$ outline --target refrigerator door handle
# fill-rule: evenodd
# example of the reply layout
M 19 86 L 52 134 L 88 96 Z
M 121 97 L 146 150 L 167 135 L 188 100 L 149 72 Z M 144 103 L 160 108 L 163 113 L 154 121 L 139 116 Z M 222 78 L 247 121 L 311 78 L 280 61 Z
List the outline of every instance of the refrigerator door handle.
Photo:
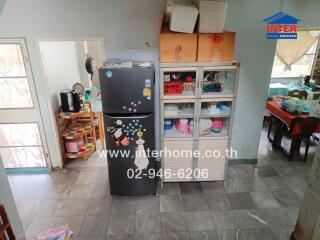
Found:
M 104 114 L 110 118 L 117 119 L 121 118 L 130 119 L 140 119 L 145 118 L 151 115 L 151 113 L 149 114 L 143 115 L 127 116 L 115 116 L 106 114 Z

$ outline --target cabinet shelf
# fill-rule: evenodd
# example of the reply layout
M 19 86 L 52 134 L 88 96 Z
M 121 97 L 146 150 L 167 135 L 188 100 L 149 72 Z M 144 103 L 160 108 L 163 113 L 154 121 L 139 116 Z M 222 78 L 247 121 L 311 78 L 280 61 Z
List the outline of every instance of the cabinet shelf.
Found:
M 228 139 L 229 137 L 229 132 L 227 128 L 223 128 L 221 132 L 219 133 L 213 133 L 211 130 L 210 134 L 201 136 L 200 134 L 199 139 Z
M 175 115 L 165 114 L 164 118 L 167 119 L 179 119 L 183 118 L 188 119 L 192 119 L 194 118 L 194 114 L 192 113 L 188 114 L 179 114 Z
M 174 126 L 173 128 L 169 130 L 165 130 L 164 136 L 166 137 L 164 138 L 192 138 L 193 136 L 193 134 L 192 133 L 188 134 L 179 132 Z

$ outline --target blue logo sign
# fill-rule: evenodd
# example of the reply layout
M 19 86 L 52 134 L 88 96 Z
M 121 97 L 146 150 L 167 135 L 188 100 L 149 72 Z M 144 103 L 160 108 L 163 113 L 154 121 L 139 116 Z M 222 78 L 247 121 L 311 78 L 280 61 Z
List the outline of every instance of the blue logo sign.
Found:
M 301 20 L 291 16 L 288 14 L 284 12 L 280 12 L 276 14 L 263 20 L 267 25 L 266 26 L 266 38 L 269 39 L 297 39 L 297 25 Z

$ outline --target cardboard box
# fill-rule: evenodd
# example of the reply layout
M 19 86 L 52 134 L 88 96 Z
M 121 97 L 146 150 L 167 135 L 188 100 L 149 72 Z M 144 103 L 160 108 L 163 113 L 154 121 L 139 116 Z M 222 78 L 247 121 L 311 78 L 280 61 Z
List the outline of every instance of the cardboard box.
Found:
M 235 38 L 236 33 L 232 32 L 226 32 L 222 33 L 216 33 L 202 34 L 198 34 L 198 52 L 197 61 L 203 62 L 206 61 L 230 61 L 234 60 L 234 56 Z
M 161 30 L 159 44 L 160 58 L 160 62 L 192 62 L 196 61 L 197 51 L 197 34 L 193 33 L 193 34 L 182 33 L 172 32 L 169 30 L 168 26 L 163 26 Z

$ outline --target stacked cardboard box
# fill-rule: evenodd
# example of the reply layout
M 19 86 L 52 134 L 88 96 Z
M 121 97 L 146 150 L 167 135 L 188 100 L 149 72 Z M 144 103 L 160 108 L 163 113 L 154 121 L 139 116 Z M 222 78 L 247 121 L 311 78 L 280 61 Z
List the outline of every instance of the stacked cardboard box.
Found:
M 184 33 L 179 33 L 170 31 L 168 26 L 164 22 L 161 28 L 159 44 L 160 54 L 160 62 L 193 62 L 197 61 L 201 62 L 212 61 L 230 61 L 234 60 L 234 53 L 235 39 L 236 33 L 232 32 L 214 33 L 190 33 L 192 34 Z
M 193 62 L 197 61 L 202 62 L 213 62 L 230 61 L 234 60 L 234 50 L 236 33 L 232 32 L 223 32 L 225 13 L 226 15 L 226 3 L 213 1 L 206 1 L 200 0 L 198 4 L 200 11 L 200 15 L 198 23 L 194 28 L 199 30 L 197 31 L 190 31 L 194 33 L 177 32 L 177 30 L 171 32 L 170 21 L 163 21 L 161 17 L 161 27 L 159 44 L 160 52 L 160 62 Z M 175 29 L 182 29 L 177 22 L 182 22 L 183 13 L 179 15 L 180 21 L 176 20 Z M 221 16 L 216 19 L 216 23 L 209 23 L 208 20 L 217 18 L 217 14 Z M 210 30 L 218 31 L 214 33 L 210 33 Z

